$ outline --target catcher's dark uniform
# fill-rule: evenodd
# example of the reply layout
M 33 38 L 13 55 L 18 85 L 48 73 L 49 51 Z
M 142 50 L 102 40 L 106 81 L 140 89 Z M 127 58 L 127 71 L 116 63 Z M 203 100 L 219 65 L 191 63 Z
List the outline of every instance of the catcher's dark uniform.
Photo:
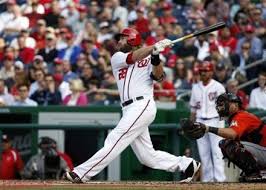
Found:
M 252 154 L 261 168 L 266 168 L 266 124 L 263 123 L 261 119 L 254 115 L 245 111 L 240 111 L 230 117 L 228 121 L 229 121 L 229 127 L 233 129 L 237 134 L 237 136 L 240 141 L 240 142 L 245 148 L 247 150 Z

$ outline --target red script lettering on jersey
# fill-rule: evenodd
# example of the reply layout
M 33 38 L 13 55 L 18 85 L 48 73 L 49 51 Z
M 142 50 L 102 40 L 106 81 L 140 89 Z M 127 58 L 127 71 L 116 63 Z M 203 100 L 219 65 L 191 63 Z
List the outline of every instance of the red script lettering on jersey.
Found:
M 119 80 L 124 79 L 126 76 L 128 68 L 123 68 L 119 70 L 118 76 Z
M 150 57 L 139 61 L 138 62 L 138 66 L 139 68 L 144 67 L 146 67 L 148 64 L 151 58 Z

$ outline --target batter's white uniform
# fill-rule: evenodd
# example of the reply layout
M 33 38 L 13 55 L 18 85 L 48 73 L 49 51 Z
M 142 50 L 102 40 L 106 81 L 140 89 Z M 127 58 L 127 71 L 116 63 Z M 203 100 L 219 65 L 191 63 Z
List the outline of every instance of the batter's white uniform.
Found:
M 130 144 L 140 162 L 145 165 L 154 169 L 159 169 L 174 172 L 177 170 L 184 171 L 192 161 L 194 159 L 183 156 L 181 157 L 177 157 L 166 152 L 154 150 L 151 140 L 148 127 L 154 120 L 156 113 L 156 105 L 153 99 L 153 82 L 150 76 L 152 70 L 152 66 L 150 62 L 151 57 L 149 56 L 142 60 L 130 65 L 126 64 L 127 53 L 117 52 L 112 56 L 111 61 L 114 76 L 117 82 L 119 92 L 122 103 L 131 99 L 134 102 L 122 108 L 123 115 L 117 126 L 108 135 L 105 141 L 104 147 L 88 160 L 82 164 L 74 168 L 73 172 L 75 172 L 81 179 L 83 181 L 89 180 L 93 176 L 97 174 L 102 170 L 114 159 Z M 136 97 L 144 97 L 141 99 Z
M 215 80 L 211 79 L 208 85 L 204 86 L 201 81 L 193 85 L 192 90 L 190 102 L 191 110 L 192 112 L 196 113 L 196 121 L 204 124 L 209 126 L 218 127 L 224 127 L 224 121 L 220 121 L 219 116 L 215 108 L 215 101 L 217 97 L 221 94 L 225 92 L 225 89 L 222 84 Z M 203 137 L 197 140 L 197 143 L 202 165 L 202 182 L 211 182 L 216 181 L 221 182 L 225 181 L 226 177 L 224 171 L 224 162 L 222 158 L 223 157 L 220 149 L 218 145 L 219 141 L 223 138 L 211 133 L 206 133 Z

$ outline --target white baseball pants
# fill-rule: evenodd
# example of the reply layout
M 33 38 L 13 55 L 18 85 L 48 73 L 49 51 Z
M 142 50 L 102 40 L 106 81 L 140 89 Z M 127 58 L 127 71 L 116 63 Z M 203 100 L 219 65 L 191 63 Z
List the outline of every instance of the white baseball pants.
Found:
M 224 182 L 226 179 L 224 168 L 225 166 L 224 161 L 222 158 L 223 156 L 221 150 L 219 146 L 219 141 L 223 138 L 211 133 L 206 133 L 203 137 L 197 140 L 198 149 L 201 161 L 202 167 L 202 179 L 200 179 L 204 182 Z M 200 122 L 206 125 L 216 127 L 224 127 L 224 121 L 220 121 L 218 118 L 214 118 L 209 120 L 205 120 L 197 119 L 197 122 Z
M 182 156 L 175 156 L 163 151 L 158 151 L 154 150 L 150 137 L 148 127 L 154 119 L 156 114 L 156 105 L 153 99 L 144 98 L 143 100 L 136 101 L 129 105 L 123 108 L 123 115 L 117 126 L 109 133 L 105 141 L 104 147 L 101 149 L 88 160 L 80 165 L 74 168 L 74 172 L 83 180 L 81 181 L 86 181 L 97 174 L 102 170 L 125 149 L 130 144 L 134 152 L 141 163 L 145 165 L 154 169 L 158 169 L 167 171 L 171 172 L 175 172 L 176 170 L 183 171 L 186 169 L 193 159 Z

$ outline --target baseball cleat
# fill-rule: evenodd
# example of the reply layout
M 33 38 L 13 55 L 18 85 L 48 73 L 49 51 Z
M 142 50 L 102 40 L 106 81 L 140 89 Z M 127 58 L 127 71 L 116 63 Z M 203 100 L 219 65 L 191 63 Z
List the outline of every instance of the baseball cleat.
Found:
M 65 179 L 72 182 L 73 183 L 83 183 L 79 176 L 75 173 L 73 172 L 66 172 L 64 176 L 65 176 Z
M 198 171 L 201 165 L 200 162 L 198 162 L 194 160 L 189 164 L 189 165 L 185 171 L 184 170 L 185 178 L 185 179 L 180 181 L 180 183 L 188 183 L 192 181 L 193 179 L 193 178 Z

